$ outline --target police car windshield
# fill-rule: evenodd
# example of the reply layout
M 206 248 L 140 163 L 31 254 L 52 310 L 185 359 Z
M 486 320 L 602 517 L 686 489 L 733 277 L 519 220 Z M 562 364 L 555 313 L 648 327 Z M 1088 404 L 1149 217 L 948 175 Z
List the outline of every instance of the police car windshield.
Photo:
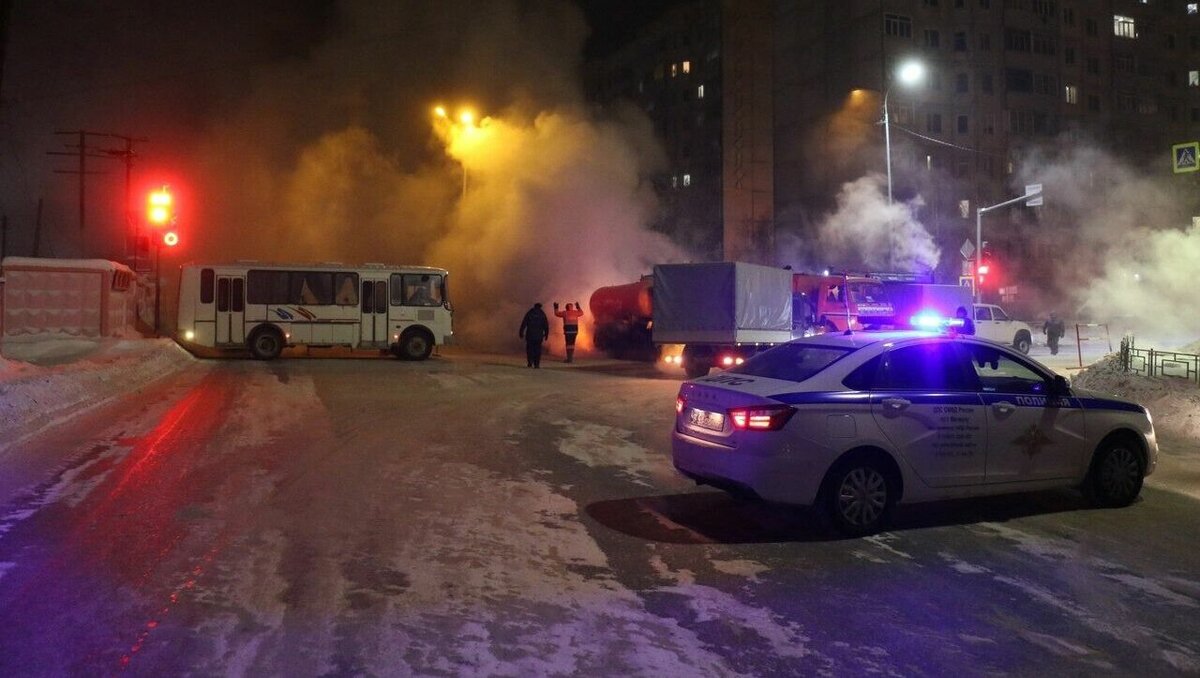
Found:
M 793 343 L 781 345 L 754 356 L 738 367 L 729 370 L 730 372 L 798 382 L 806 380 L 855 349 L 847 347 L 835 347 Z

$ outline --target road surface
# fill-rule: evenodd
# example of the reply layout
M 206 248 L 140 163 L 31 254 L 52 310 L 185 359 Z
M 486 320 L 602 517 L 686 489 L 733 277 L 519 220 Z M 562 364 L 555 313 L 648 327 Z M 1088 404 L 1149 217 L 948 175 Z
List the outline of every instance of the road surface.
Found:
M 485 675 L 692 676 L 1086 674 L 1200 674 L 1200 577 L 1194 552 L 1200 539 L 1200 501 L 1149 486 L 1134 507 L 1094 511 L 1071 491 L 935 505 L 899 511 L 893 530 L 864 540 L 832 539 L 803 511 L 740 502 L 680 479 L 670 466 L 669 436 L 678 381 L 636 364 L 589 361 L 527 369 L 520 358 L 461 354 L 413 364 L 387 359 L 202 361 L 121 403 L 101 408 L 23 443 L 2 461 L 61 457 L 70 461 L 0 503 L 0 675 Z

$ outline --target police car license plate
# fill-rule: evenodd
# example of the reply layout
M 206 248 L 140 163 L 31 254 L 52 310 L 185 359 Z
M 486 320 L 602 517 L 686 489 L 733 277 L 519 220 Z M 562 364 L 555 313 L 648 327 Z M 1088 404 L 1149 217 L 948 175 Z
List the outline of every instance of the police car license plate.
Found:
M 691 425 L 715 431 L 719 431 L 723 429 L 725 418 L 724 414 L 694 408 L 689 411 L 689 422 Z

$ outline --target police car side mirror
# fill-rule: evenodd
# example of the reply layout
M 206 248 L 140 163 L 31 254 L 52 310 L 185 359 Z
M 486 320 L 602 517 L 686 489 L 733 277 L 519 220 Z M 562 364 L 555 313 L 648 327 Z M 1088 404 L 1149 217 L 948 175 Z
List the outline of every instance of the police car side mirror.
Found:
M 1055 375 L 1050 385 L 1050 389 L 1049 396 L 1066 396 L 1070 394 L 1070 388 L 1066 378 L 1060 375 Z

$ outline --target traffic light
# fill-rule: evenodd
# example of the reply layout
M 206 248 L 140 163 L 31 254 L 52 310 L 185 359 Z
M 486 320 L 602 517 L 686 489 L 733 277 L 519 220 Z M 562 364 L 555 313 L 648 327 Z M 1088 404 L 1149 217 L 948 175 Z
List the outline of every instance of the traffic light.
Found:
M 996 272 L 995 267 L 995 261 L 992 250 L 988 242 L 983 241 L 976 270 L 977 285 L 981 288 L 985 287 L 987 280 L 991 277 L 994 283 Z
M 147 220 L 150 225 L 156 227 L 164 227 L 174 222 L 175 218 L 173 199 L 168 187 L 164 185 L 163 187 L 150 193 L 147 202 Z

